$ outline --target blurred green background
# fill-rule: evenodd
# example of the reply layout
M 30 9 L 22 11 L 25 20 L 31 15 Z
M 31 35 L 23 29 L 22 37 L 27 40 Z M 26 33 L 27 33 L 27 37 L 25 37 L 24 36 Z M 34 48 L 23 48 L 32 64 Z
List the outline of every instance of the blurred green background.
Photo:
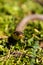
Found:
M 27 25 L 25 31 L 24 29 L 24 34 L 25 38 L 22 40 L 17 40 L 17 41 L 11 38 L 10 42 L 9 43 L 8 38 L 6 39 L 2 38 L 4 39 L 0 39 L 0 65 L 43 65 L 43 49 L 41 48 L 40 48 L 39 44 L 41 39 L 42 44 L 43 42 L 43 22 L 38 20 L 35 20 L 35 24 L 34 22 L 33 24 L 31 20 L 30 22 L 32 23 L 30 23 Z M 43 14 L 43 6 L 38 3 L 39 2 L 34 2 L 34 0 L 0 0 L 0 36 L 2 36 L 7 35 L 8 37 L 11 36 L 12 33 L 14 32 L 17 25 L 25 16 L 32 14 Z M 23 53 L 23 55 L 17 56 L 19 55 L 16 56 L 15 54 L 11 54 L 15 51 L 18 51 Z

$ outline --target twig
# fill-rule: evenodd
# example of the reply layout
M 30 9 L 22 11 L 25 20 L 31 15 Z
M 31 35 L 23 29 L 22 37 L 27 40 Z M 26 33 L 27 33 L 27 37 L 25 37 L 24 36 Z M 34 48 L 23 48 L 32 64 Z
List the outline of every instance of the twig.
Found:
M 3 39 L 7 39 L 9 37 L 7 36 L 1 36 L 0 34 L 0 40 Z
M 12 52 L 12 55 L 14 55 L 14 57 L 26 56 L 31 57 L 32 59 L 33 56 L 28 54 L 24 52 L 16 51 Z

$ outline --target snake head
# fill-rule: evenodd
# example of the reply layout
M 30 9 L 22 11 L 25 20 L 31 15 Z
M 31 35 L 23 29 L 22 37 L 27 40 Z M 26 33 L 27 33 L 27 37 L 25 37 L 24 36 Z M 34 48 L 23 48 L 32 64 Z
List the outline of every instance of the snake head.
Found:
M 24 38 L 24 34 L 23 33 L 19 31 L 15 31 L 13 34 L 13 38 L 17 40 L 22 39 Z

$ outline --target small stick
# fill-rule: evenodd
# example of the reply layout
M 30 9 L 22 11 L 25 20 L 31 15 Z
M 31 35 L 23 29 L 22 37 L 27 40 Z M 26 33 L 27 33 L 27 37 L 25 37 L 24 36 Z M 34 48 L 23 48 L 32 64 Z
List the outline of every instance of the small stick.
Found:
M 0 36 L 0 40 L 3 39 L 7 39 L 9 37 L 7 36 Z

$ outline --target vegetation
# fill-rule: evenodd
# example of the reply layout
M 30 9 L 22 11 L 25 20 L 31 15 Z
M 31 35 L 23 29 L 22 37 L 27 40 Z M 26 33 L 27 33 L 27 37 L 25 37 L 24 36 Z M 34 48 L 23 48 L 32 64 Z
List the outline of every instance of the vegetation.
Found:
M 13 36 L 12 35 L 15 30 L 16 27 L 19 22 L 26 16 L 32 14 L 43 14 L 43 5 L 42 7 L 39 3 L 32 1 L 34 0 L 0 0 L 0 65 L 43 65 L 43 47 L 42 49 L 43 45 L 43 21 L 35 20 L 34 19 L 35 23 L 34 24 L 31 20 L 30 22 L 26 27 L 24 31 L 23 30 L 24 38 L 22 39 L 17 39 L 19 40 L 13 39 Z M 7 38 L 4 37 L 5 35 L 6 37 Z

